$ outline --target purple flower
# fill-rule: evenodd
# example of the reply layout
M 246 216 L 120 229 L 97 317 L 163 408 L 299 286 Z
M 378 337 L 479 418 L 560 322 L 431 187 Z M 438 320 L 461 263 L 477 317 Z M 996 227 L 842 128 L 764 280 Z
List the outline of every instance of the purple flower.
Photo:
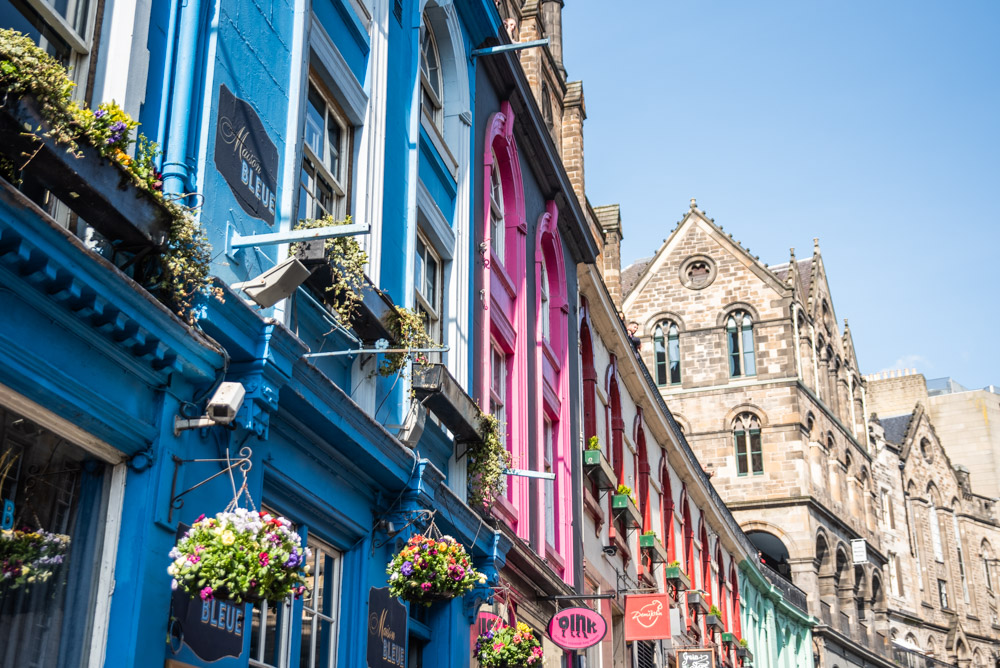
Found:
M 403 575 L 408 577 L 412 575 L 414 570 L 412 562 L 406 560 L 402 565 L 400 570 Z
M 102 118 L 105 114 L 106 116 L 106 111 L 103 109 L 98 109 L 98 110 L 94 112 L 94 117 L 97 118 Z
M 288 568 L 293 568 L 297 566 L 301 561 L 301 557 L 296 550 L 293 549 L 288 559 L 283 565 Z
M 110 135 L 106 142 L 108 144 L 114 144 L 121 140 L 127 127 L 123 121 L 116 121 L 109 129 Z

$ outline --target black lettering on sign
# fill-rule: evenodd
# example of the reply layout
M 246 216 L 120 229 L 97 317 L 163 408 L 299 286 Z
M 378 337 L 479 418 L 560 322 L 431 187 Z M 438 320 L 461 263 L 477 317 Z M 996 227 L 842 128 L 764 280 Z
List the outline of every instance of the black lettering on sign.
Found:
M 226 181 L 243 210 L 252 216 L 263 220 L 270 225 L 274 224 L 276 201 L 276 178 L 278 167 L 278 153 L 276 147 L 269 137 L 259 117 L 249 103 L 235 97 L 223 83 L 219 93 L 215 155 L 215 165 Z
M 678 668 L 715 668 L 715 657 L 713 649 L 677 649 Z
M 367 661 L 369 668 L 405 668 L 406 664 L 405 646 L 407 638 L 407 613 L 403 604 L 397 598 L 390 596 L 388 588 L 371 588 L 369 592 Z

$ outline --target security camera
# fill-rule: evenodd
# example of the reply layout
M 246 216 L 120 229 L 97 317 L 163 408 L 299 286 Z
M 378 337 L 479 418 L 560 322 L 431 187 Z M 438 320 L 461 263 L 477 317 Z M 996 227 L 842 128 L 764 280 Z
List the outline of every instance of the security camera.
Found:
M 243 402 L 245 395 L 245 390 L 242 384 L 238 382 L 223 382 L 215 392 L 207 404 L 207 416 L 217 424 L 228 425 L 234 420 Z
M 602 548 L 603 553 L 609 557 L 613 557 L 617 555 L 618 549 L 617 545 L 604 545 Z
M 175 416 L 174 427 L 175 437 L 185 430 L 206 428 L 218 425 L 229 425 L 233 423 L 243 403 L 245 395 L 245 389 L 240 382 L 222 382 L 213 394 L 206 407 L 206 415 L 194 418 L 189 418 L 179 415 Z

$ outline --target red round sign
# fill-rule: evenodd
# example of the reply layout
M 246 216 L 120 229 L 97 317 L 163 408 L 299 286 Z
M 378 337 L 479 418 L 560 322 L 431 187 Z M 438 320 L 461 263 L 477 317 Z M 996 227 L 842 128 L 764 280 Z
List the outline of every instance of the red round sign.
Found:
M 589 648 L 601 642 L 606 634 L 607 626 L 606 620 L 597 612 L 589 608 L 581 607 L 562 609 L 552 617 L 547 628 L 548 635 L 556 645 L 563 649 L 570 650 L 580 650 Z

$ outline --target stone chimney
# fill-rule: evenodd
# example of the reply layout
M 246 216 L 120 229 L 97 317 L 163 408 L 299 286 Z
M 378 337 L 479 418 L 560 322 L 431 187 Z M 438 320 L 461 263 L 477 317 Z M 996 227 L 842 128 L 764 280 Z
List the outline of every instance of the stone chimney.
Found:
M 881 373 L 868 376 L 867 395 L 868 410 L 889 417 L 913 412 L 918 402 L 927 405 L 928 397 L 925 378 L 922 374 L 912 373 L 908 369 Z
M 567 82 L 567 90 L 563 101 L 564 111 L 562 129 L 562 153 L 563 163 L 581 207 L 585 209 L 587 205 L 585 190 L 584 161 L 583 122 L 586 116 L 582 81 Z
M 623 299 L 621 277 L 621 242 L 623 238 L 619 204 L 614 204 L 594 208 L 603 239 L 603 250 L 598 262 L 605 283 L 617 309 L 621 310 Z

